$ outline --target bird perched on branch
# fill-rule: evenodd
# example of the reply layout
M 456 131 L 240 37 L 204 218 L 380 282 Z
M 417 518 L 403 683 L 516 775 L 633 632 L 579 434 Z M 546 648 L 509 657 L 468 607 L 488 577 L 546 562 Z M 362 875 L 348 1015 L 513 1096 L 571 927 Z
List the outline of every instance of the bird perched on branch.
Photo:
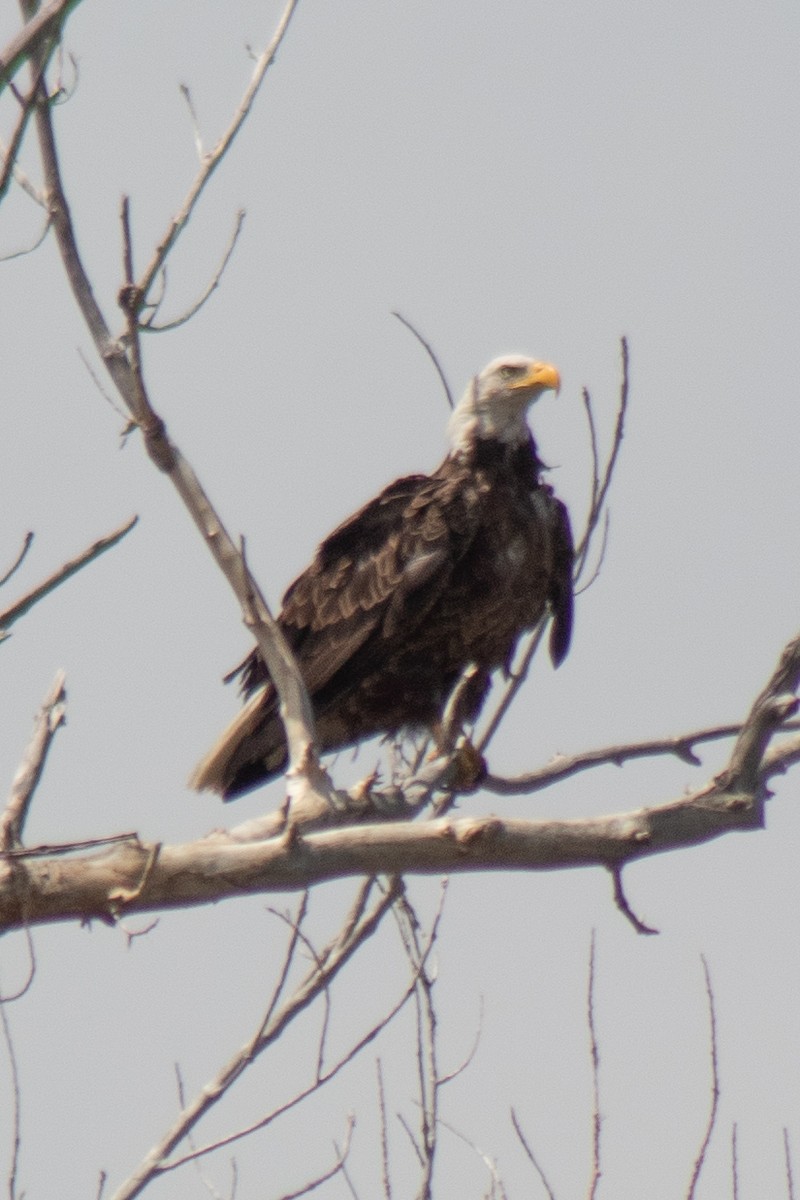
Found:
M 567 510 L 542 478 L 544 467 L 527 423 L 527 410 L 546 389 L 558 390 L 561 381 L 555 366 L 516 355 L 495 359 L 471 381 L 450 419 L 451 452 L 431 475 L 411 475 L 394 482 L 322 541 L 311 564 L 287 590 L 278 621 L 299 664 L 315 713 L 318 747 L 324 754 L 375 735 L 436 728 L 449 697 L 466 667 L 474 666 L 459 698 L 459 716 L 474 721 L 483 706 L 495 668 L 508 670 L 519 638 L 549 612 L 552 618 L 549 648 L 554 665 L 559 666 L 569 649 L 573 609 L 573 546 Z M 287 753 L 277 694 L 260 654 L 256 649 L 227 678 L 239 677 L 246 704 L 193 773 L 191 787 L 213 790 L 230 800 L 284 771 Z

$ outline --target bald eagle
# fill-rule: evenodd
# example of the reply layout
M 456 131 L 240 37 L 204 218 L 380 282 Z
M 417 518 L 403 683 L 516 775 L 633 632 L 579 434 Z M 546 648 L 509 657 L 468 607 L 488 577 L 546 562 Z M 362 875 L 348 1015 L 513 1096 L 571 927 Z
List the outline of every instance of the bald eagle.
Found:
M 488 693 L 492 671 L 509 668 L 518 639 L 548 611 L 553 616 L 549 647 L 553 664 L 558 667 L 569 649 L 573 609 L 573 545 L 567 510 L 542 479 L 543 466 L 527 423 L 527 408 L 547 389 L 559 390 L 560 376 L 554 366 L 517 355 L 495 359 L 471 381 L 450 419 L 451 452 L 431 475 L 412 475 L 395 481 L 323 541 L 312 562 L 286 592 L 278 621 L 297 659 L 315 712 L 318 746 L 323 753 L 354 744 L 373 735 L 435 728 L 448 698 L 467 665 L 475 665 L 462 701 L 464 720 L 475 720 Z M 286 768 L 287 750 L 276 693 L 261 655 L 255 649 L 227 678 L 240 677 L 246 704 L 194 772 L 189 785 L 231 799 L 271 779 Z

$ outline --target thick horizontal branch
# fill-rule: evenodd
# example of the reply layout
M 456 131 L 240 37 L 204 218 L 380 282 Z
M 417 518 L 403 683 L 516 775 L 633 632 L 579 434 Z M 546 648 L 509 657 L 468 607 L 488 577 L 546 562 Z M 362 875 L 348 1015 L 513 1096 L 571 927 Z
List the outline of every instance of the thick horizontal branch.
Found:
M 0 929 L 64 920 L 113 920 L 124 914 L 198 905 L 247 894 L 294 890 L 335 878 L 383 873 L 447 874 L 456 872 L 502 870 L 551 870 L 594 865 L 615 866 L 635 858 L 702 843 L 729 832 L 761 827 L 761 807 L 752 796 L 710 789 L 662 806 L 599 818 L 558 821 L 500 820 L 494 817 L 432 820 L 424 823 L 353 826 L 302 835 L 291 827 L 283 836 L 256 843 L 234 843 L 224 834 L 215 834 L 199 842 L 172 846 L 146 845 L 134 839 L 91 854 L 14 854 L 5 856 L 0 891 Z

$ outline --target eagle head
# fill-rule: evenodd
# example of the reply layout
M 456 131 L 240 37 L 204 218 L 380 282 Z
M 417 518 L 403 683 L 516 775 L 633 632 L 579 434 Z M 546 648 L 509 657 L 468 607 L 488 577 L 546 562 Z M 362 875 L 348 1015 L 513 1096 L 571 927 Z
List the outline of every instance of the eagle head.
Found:
M 449 425 L 449 432 L 454 450 L 466 449 L 478 439 L 494 439 L 512 445 L 525 443 L 529 436 L 526 419 L 528 407 L 546 390 L 560 390 L 560 374 L 555 366 L 520 355 L 508 355 L 493 360 L 472 380 L 452 414 Z

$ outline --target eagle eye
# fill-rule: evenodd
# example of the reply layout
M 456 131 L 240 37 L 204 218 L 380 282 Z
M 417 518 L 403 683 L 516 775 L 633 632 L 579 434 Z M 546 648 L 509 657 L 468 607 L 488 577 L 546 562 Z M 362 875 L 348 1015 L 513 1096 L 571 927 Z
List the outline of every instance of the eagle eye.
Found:
M 510 365 L 505 365 L 499 369 L 501 378 L 508 380 L 517 376 L 521 370 L 519 367 Z

